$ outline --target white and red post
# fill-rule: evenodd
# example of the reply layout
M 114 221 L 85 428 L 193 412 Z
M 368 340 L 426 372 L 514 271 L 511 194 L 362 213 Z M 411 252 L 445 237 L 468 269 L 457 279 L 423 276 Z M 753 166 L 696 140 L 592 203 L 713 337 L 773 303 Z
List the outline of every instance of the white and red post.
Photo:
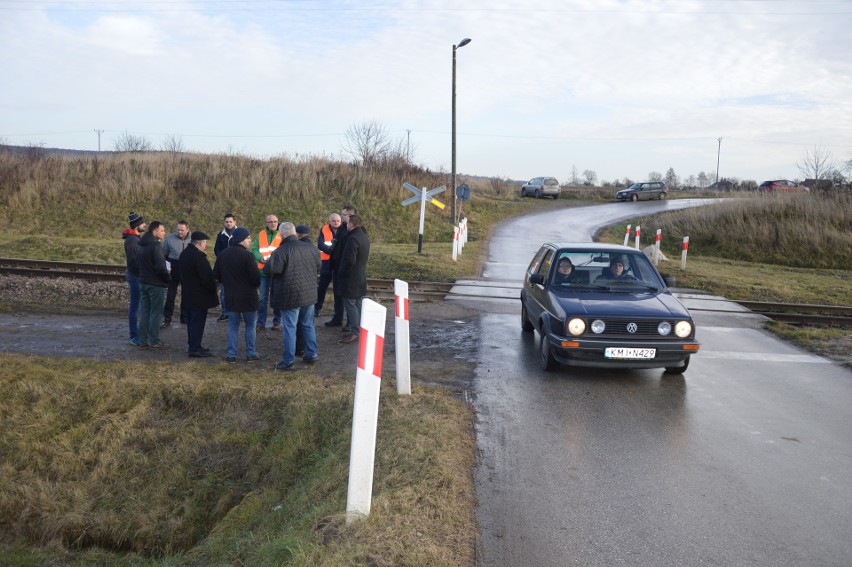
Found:
M 460 227 L 460 233 L 461 231 L 460 242 L 461 246 L 460 251 L 464 247 L 468 240 L 468 220 L 466 216 L 461 220 Z
M 409 296 L 408 283 L 395 278 L 394 283 L 395 307 L 395 354 L 398 395 L 411 395 L 410 365 L 409 310 Z
M 370 512 L 375 455 L 376 437 L 386 314 L 388 309 L 373 301 L 364 297 L 361 308 L 359 355 L 356 376 L 348 487 L 346 510 L 346 524 L 349 525 L 356 520 L 368 516 Z
M 681 270 L 685 272 L 689 240 L 689 236 L 684 236 L 682 245 L 681 264 Z
M 657 229 L 656 232 L 655 241 L 654 260 L 654 264 L 657 265 L 659 264 L 660 253 L 661 239 L 661 229 Z
M 453 233 L 453 239 L 452 258 L 456 262 L 461 249 L 460 234 L 461 229 L 460 228 L 461 225 L 457 226 L 454 226 Z
M 640 248 L 640 226 L 638 225 L 636 226 L 635 235 L 635 249 L 639 250 Z
M 625 233 L 623 245 L 626 246 L 628 245 L 631 229 L 632 225 L 628 224 L 626 227 L 626 231 Z

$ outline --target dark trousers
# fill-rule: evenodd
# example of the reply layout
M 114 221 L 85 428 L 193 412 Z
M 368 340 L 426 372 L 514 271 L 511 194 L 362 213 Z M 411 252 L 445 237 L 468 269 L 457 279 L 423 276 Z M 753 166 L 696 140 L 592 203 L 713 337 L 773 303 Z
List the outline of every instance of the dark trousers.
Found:
M 332 274 L 330 270 L 325 271 L 321 270 L 320 273 L 318 283 L 318 298 L 314 310 L 317 315 L 320 311 L 324 303 L 329 285 L 332 281 Z
M 168 285 L 163 313 L 163 319 L 168 322 L 172 320 L 179 284 L 180 286 L 180 271 L 178 260 L 169 260 L 171 264 L 171 272 L 170 270 L 171 279 Z M 186 309 L 181 306 L 180 315 L 180 322 L 186 321 L 187 316 Z
M 187 309 L 186 314 L 188 345 L 188 354 L 196 353 L 200 352 L 208 313 L 208 309 Z

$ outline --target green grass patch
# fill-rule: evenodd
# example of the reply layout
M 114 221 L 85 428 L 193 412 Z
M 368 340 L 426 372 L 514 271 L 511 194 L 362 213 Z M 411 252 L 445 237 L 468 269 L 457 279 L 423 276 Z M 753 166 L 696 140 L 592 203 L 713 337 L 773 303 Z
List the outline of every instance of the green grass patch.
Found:
M 349 375 L 318 376 L 300 372 L 286 380 L 267 374 L 235 375 L 230 367 L 159 363 L 145 365 L 1 355 L 4 372 L 0 382 L 0 412 L 4 424 L 0 438 L 0 564 L 58 565 L 209 565 L 348 565 L 368 562 L 366 557 L 401 565 L 469 565 L 473 559 L 475 528 L 473 515 L 471 411 L 444 389 L 420 388 L 410 397 L 398 397 L 390 384 L 383 384 L 372 510 L 370 517 L 347 528 L 344 521 L 352 408 L 353 383 Z

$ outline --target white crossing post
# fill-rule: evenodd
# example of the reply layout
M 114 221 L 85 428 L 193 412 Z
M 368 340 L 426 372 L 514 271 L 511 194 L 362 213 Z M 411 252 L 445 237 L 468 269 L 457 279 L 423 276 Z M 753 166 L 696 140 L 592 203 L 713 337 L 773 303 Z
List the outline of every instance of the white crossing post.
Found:
M 459 235 L 460 229 L 458 226 L 454 226 L 453 233 L 453 240 L 452 257 L 453 261 L 457 261 L 460 249 L 460 244 Z
M 397 384 L 397 395 L 411 395 L 410 364 L 409 312 L 409 287 L 407 282 L 395 278 L 394 283 L 395 307 L 395 353 Z
M 632 224 L 627 224 L 626 228 L 623 245 L 626 246 L 628 245 L 631 230 Z
M 376 437 L 386 314 L 387 308 L 365 297 L 362 301 L 361 311 L 358 364 L 356 375 L 347 500 L 346 509 L 346 526 L 357 520 L 368 516 L 370 512 L 375 455 Z
M 640 248 L 640 226 L 638 225 L 636 226 L 635 237 L 635 247 L 638 251 Z
M 689 236 L 684 236 L 682 245 L 681 266 L 681 270 L 685 272 L 689 240 Z
M 654 264 L 658 266 L 660 254 L 661 236 L 661 229 L 657 229 L 656 232 L 655 242 L 654 259 Z

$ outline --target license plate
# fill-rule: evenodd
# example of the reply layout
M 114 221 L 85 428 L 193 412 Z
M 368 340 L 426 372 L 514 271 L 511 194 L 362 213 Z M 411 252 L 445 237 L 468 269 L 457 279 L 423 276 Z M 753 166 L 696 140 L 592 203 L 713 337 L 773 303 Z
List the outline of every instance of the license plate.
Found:
M 605 349 L 604 357 L 611 359 L 652 359 L 655 357 L 656 349 L 650 348 L 635 348 L 609 347 Z

